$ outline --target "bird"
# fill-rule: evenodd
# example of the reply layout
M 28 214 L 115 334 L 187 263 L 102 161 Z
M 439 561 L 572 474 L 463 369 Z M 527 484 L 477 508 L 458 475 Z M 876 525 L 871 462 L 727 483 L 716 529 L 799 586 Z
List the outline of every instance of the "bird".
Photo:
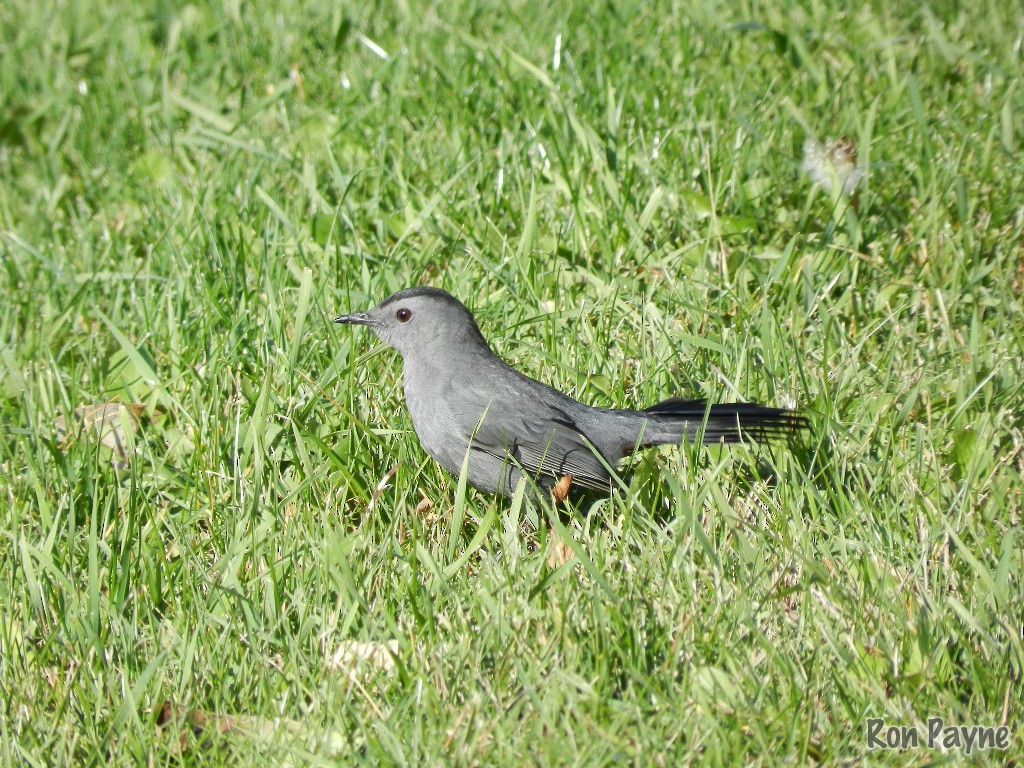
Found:
M 793 410 L 746 403 L 712 404 L 700 399 L 670 398 L 640 410 L 591 407 L 515 369 L 493 352 L 469 309 L 449 292 L 433 287 L 417 286 L 398 291 L 368 310 L 337 316 L 334 323 L 369 327 L 379 339 L 402 355 L 404 397 L 420 445 L 441 467 L 458 477 L 465 463 L 468 484 L 482 492 L 511 498 L 521 480 L 526 477 L 533 497 L 561 500 L 570 487 L 606 493 L 612 489 L 612 470 L 624 458 L 643 448 L 698 439 L 707 444 L 773 440 L 789 437 L 807 427 L 807 420 Z

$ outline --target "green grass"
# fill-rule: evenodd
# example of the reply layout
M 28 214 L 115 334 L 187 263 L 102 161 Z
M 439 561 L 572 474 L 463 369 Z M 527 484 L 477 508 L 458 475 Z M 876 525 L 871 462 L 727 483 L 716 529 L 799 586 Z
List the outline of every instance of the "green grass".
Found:
M 983 765 L 1023 758 L 1024 392 L 1024 98 L 1021 13 L 1012 4 L 878 1 L 840 12 L 820 0 L 773 3 L 447 4 L 210 3 L 9 2 L 0 12 L 0 757 L 9 765 L 226 764 L 623 765 L 962 761 L 960 752 L 867 752 L 867 717 L 923 728 L 924 720 L 1011 726 L 1010 750 L 980 755 Z M 813 433 L 793 449 L 667 449 L 639 461 L 625 491 L 559 522 L 534 509 L 461 491 L 420 449 L 403 405 L 397 357 L 329 319 L 417 283 L 445 287 L 469 304 L 498 352 L 523 370 L 592 404 L 640 407 L 672 394 L 796 405 L 813 419 Z M 852 136 L 869 171 L 854 206 L 814 188 L 800 170 L 804 140 Z M 126 465 L 75 419 L 75 408 L 114 401 L 146 404 Z M 242 719 L 222 734 L 181 737 L 188 724 L 156 725 L 161 703 Z M 394 660 L 334 670 L 335 650 L 390 644 Z M 549 560 L 555 535 L 577 556 L 566 565 Z

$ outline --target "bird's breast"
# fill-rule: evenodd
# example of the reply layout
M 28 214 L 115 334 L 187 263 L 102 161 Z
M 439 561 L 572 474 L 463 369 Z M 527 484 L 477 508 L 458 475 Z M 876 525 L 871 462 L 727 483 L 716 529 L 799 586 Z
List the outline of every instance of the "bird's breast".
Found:
M 404 387 L 406 403 L 418 438 L 422 446 L 437 462 L 450 471 L 458 473 L 469 445 L 468 435 L 473 432 L 462 423 L 463 408 L 459 406 L 464 396 L 459 390 L 458 380 L 441 371 L 419 369 L 407 370 L 404 374 Z

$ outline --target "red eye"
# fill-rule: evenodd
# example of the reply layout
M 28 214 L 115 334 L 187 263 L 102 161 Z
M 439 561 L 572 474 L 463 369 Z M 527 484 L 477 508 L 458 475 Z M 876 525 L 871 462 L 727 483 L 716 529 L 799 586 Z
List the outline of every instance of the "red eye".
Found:
M 396 313 L 396 317 L 400 323 L 404 324 L 409 322 L 412 317 L 412 311 L 407 308 L 400 308 Z

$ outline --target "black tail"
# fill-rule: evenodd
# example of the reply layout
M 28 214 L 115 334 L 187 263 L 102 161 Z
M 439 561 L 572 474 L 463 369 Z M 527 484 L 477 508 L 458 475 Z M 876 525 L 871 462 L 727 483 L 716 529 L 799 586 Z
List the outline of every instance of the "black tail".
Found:
M 702 438 L 704 443 L 732 443 L 746 441 L 767 441 L 788 438 L 809 427 L 807 419 L 791 410 L 744 403 L 707 405 L 706 401 L 673 399 L 663 401 L 639 412 L 651 418 L 643 434 L 643 442 L 648 445 L 679 442 L 684 434 L 692 439 L 704 427 Z

